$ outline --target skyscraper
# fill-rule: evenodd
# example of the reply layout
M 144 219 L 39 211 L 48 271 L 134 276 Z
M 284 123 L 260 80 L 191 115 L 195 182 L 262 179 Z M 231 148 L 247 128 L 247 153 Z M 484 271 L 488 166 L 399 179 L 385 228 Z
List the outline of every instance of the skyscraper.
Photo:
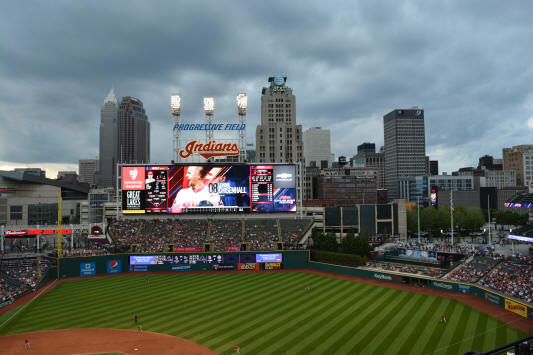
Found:
M 304 155 L 306 166 L 315 166 L 323 168 L 327 168 L 331 166 L 332 160 L 330 136 L 330 130 L 319 127 L 312 127 L 303 132 L 303 139 Z
M 79 162 L 79 175 L 78 180 L 82 183 L 87 183 L 90 185 L 94 185 L 94 179 L 95 173 L 98 169 L 99 160 L 95 159 L 80 159 Z
M 99 170 L 95 178 L 96 180 L 96 184 L 103 187 L 111 187 L 115 186 L 115 180 L 116 164 L 118 161 L 117 147 L 118 149 L 117 134 L 118 101 L 113 88 L 112 88 L 105 99 L 101 110 L 101 114 L 99 152 Z
M 295 98 L 290 87 L 285 86 L 287 77 L 269 77 L 270 86 L 262 88 L 261 107 L 261 124 L 257 126 L 256 133 L 256 162 L 285 163 L 292 163 L 304 161 L 302 136 L 302 125 L 296 125 L 296 117 Z
M 385 147 L 384 162 L 385 186 L 388 190 L 388 195 L 389 199 L 395 199 L 400 197 L 399 190 L 399 177 L 419 176 L 426 175 L 425 133 L 424 118 L 424 111 L 416 107 L 408 109 L 396 109 L 392 111 L 384 116 L 384 143 Z
M 118 160 L 122 163 L 149 163 L 150 159 L 150 124 L 141 100 L 128 96 L 123 97 L 118 110 Z

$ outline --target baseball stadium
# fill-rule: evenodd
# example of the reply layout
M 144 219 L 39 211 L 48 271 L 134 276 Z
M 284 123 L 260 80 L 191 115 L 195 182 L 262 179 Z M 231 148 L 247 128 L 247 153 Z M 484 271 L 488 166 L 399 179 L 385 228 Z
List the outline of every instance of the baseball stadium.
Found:
M 0 354 L 424 354 L 529 354 L 533 338 L 533 258 L 514 249 L 528 250 L 532 229 L 527 225 L 501 240 L 496 248 L 474 241 L 435 240 L 408 238 L 405 201 L 399 200 L 384 204 L 363 204 L 349 207 L 305 208 L 297 198 L 296 166 L 232 164 L 174 165 L 163 166 L 133 165 L 122 166 L 116 216 L 101 224 L 10 227 L 2 229 L 2 257 L 0 261 Z M 201 197 L 193 188 L 196 183 L 205 186 Z M 68 186 L 60 186 L 62 198 L 68 196 Z

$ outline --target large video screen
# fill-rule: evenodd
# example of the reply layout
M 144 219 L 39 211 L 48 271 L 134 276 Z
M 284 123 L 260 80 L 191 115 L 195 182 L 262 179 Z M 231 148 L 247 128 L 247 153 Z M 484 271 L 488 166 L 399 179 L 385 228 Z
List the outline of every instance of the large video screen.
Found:
M 296 170 L 294 165 L 172 165 L 168 166 L 122 166 L 122 213 L 157 214 L 220 213 L 296 212 Z

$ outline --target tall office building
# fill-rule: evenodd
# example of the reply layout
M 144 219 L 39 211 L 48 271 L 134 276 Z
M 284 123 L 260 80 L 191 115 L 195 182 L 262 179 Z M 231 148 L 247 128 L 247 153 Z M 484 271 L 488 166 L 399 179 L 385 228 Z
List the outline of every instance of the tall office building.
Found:
M 128 96 L 123 97 L 118 110 L 118 152 L 119 162 L 124 163 L 150 163 L 150 124 L 141 100 Z
M 79 172 L 78 181 L 81 183 L 87 183 L 90 185 L 94 185 L 95 181 L 94 179 L 96 171 L 98 171 L 99 161 L 96 159 L 83 159 L 79 161 Z
M 118 160 L 117 147 L 118 149 L 117 135 L 118 101 L 113 88 L 112 88 L 105 99 L 101 111 L 100 133 L 99 140 L 99 157 L 98 172 L 95 177 L 97 185 L 104 187 L 111 187 L 115 186 L 116 164 Z
M 296 117 L 295 98 L 290 87 L 285 86 L 287 77 L 271 77 L 268 80 L 271 86 L 262 88 L 261 107 L 261 124 L 257 126 L 256 133 L 256 162 L 285 163 L 294 163 L 304 161 L 302 135 L 302 125 L 296 125 Z
M 503 148 L 503 170 L 514 170 L 516 174 L 516 182 L 517 186 L 527 186 L 528 177 L 525 173 L 528 167 L 530 160 L 528 158 L 530 153 L 533 153 L 533 145 L 519 145 L 509 148 Z M 529 174 L 529 178 L 531 179 L 531 174 Z M 531 169 L 530 165 L 528 169 Z
M 357 146 L 357 152 L 358 154 L 363 153 L 375 153 L 375 143 L 366 142 Z
M 333 159 L 331 153 L 330 130 L 319 127 L 311 127 L 311 128 L 303 132 L 303 139 L 304 157 L 306 166 L 314 166 L 322 168 L 326 168 L 330 167 Z
M 408 109 L 396 109 L 392 111 L 384 116 L 384 141 L 385 147 L 384 162 L 385 186 L 388 190 L 388 195 L 389 199 L 395 199 L 400 197 L 399 190 L 399 178 L 403 177 L 418 176 L 426 175 L 425 133 L 424 120 L 424 111 L 416 107 Z

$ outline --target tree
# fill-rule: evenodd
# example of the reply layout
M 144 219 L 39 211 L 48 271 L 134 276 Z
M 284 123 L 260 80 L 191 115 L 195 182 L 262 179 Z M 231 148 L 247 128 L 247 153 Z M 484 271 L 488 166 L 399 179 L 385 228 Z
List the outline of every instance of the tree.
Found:
M 421 229 L 425 231 L 429 231 L 436 230 L 435 225 L 436 215 L 437 211 L 432 205 L 421 210 L 420 215 Z
M 409 231 L 412 232 L 417 232 L 418 230 L 418 212 L 417 208 L 412 208 L 407 211 L 407 226 Z
M 471 207 L 467 209 L 467 214 L 466 218 L 465 229 L 473 231 L 477 231 L 481 229 L 485 222 L 485 217 L 484 219 L 483 213 L 481 209 L 476 207 Z
M 344 253 L 348 253 L 353 254 L 355 251 L 356 242 L 356 238 L 354 233 L 351 229 L 346 236 L 342 239 L 342 250 Z
M 324 239 L 324 243 L 321 250 L 325 250 L 334 252 L 338 252 L 338 245 L 336 235 L 333 233 L 327 233 Z
M 354 254 L 362 256 L 369 256 L 370 254 L 371 248 L 369 242 L 369 238 L 365 236 L 360 236 L 356 238 L 355 237 Z

